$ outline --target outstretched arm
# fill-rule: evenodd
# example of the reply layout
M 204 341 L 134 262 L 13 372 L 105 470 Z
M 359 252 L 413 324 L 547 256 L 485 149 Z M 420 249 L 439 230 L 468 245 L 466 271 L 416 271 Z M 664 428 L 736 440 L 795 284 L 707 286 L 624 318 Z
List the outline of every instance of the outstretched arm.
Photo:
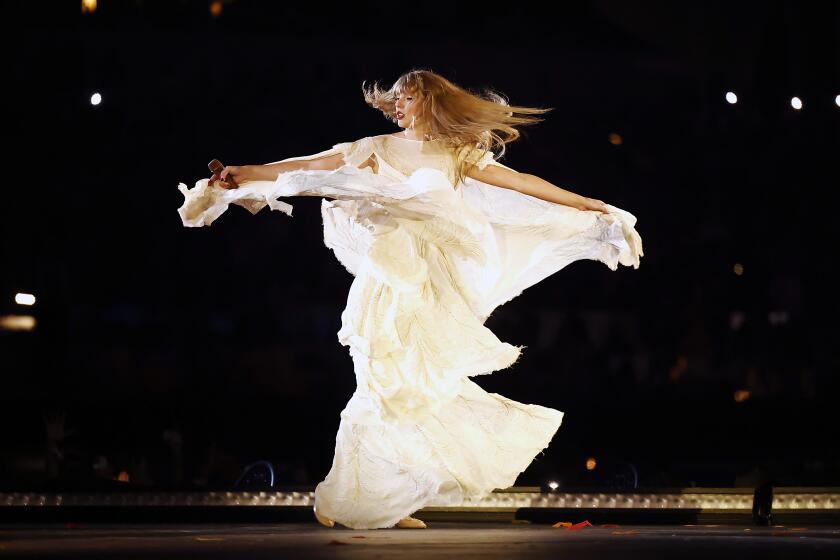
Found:
M 336 153 L 318 158 L 310 159 L 288 158 L 292 161 L 285 160 L 268 164 L 258 165 L 227 166 L 220 176 L 214 175 L 210 178 L 211 183 L 217 179 L 221 179 L 221 187 L 230 189 L 230 184 L 224 181 L 230 173 L 238 184 L 243 181 L 255 181 L 259 180 L 274 181 L 281 173 L 298 170 L 323 170 L 330 171 L 335 170 L 347 164 L 342 153 Z M 372 155 L 366 162 L 358 167 L 362 168 L 374 165 L 374 159 Z
M 509 168 L 498 165 L 488 165 L 482 170 L 475 166 L 468 172 L 467 176 L 478 181 L 500 187 L 514 190 L 544 200 L 573 207 L 580 210 L 594 210 L 609 213 L 605 205 L 601 200 L 588 198 L 556 186 L 533 174 L 521 173 Z
M 296 170 L 334 170 L 344 165 L 343 155 L 339 153 L 312 160 L 284 161 L 270 164 L 260 165 L 249 165 L 245 166 L 245 175 L 248 180 L 276 180 L 280 173 Z

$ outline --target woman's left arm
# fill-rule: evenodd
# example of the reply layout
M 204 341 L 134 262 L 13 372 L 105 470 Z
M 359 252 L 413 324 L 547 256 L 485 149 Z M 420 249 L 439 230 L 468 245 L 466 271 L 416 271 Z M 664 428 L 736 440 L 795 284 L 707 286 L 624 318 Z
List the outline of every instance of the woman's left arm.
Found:
M 500 187 L 514 190 L 547 201 L 565 205 L 581 210 L 592 210 L 609 213 L 603 201 L 582 196 L 573 192 L 558 187 L 533 174 L 521 173 L 509 168 L 498 165 L 488 165 L 482 170 L 475 166 L 468 172 L 467 176 L 478 181 Z

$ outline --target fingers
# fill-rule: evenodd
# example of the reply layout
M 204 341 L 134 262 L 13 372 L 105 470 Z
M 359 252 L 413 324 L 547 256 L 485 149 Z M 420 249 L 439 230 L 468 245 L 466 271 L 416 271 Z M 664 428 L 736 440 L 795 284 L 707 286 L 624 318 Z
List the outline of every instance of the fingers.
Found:
M 609 211 L 606 205 L 602 200 L 596 199 L 590 199 L 591 205 L 590 209 L 603 213 L 607 214 Z
M 208 184 L 212 185 L 218 181 L 218 185 L 222 187 L 228 189 L 233 187 L 229 181 L 224 181 L 227 174 L 225 169 L 221 174 L 221 176 L 218 174 L 214 174 L 208 179 Z
M 224 188 L 229 189 L 235 188 L 232 182 L 233 178 L 232 176 L 230 180 L 225 181 L 230 174 L 235 171 L 235 168 L 231 166 L 226 166 L 222 171 L 219 177 L 220 182 L 220 186 Z

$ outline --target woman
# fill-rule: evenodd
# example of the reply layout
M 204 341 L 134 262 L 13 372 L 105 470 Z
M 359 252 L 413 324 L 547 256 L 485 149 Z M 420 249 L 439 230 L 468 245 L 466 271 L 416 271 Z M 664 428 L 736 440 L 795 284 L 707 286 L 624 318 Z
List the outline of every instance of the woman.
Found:
M 229 166 L 191 189 L 178 185 L 186 200 L 179 210 L 184 226 L 209 225 L 233 202 L 255 213 L 266 205 L 291 215 L 292 206 L 275 199 L 285 196 L 321 196 L 325 243 L 354 277 L 338 337 L 353 359 L 357 388 L 341 415 L 331 471 L 315 490 L 315 514 L 320 523 L 358 529 L 393 527 L 425 528 L 425 523 L 409 515 L 423 507 L 456 504 L 514 484 L 517 477 L 550 442 L 564 415 L 552 408 L 517 402 L 484 390 L 469 378 L 504 369 L 515 363 L 524 347 L 501 342 L 484 324 L 494 309 L 573 261 L 584 259 L 600 260 L 614 270 L 621 264 L 638 268 L 643 249 L 633 215 L 611 205 L 561 189 L 532 174 L 521 173 L 497 162 L 493 152 L 520 137 L 516 126 L 540 122 L 534 115 L 550 110 L 509 105 L 497 94 L 476 95 L 428 70 L 416 70 L 402 75 L 389 90 L 362 86 L 366 101 L 402 128 L 402 132 L 362 138 L 319 153 L 264 165 Z

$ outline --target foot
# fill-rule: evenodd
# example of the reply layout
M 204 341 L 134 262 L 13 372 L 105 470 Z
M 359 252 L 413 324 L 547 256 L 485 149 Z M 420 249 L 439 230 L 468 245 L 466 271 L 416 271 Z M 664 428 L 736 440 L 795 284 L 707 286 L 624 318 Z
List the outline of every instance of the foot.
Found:
M 333 527 L 335 523 L 334 521 L 320 514 L 317 510 L 316 506 L 313 505 L 313 511 L 315 516 L 319 523 L 327 527 Z
M 404 518 L 397 523 L 396 526 L 402 528 L 427 528 L 426 524 L 422 520 L 409 516 Z

